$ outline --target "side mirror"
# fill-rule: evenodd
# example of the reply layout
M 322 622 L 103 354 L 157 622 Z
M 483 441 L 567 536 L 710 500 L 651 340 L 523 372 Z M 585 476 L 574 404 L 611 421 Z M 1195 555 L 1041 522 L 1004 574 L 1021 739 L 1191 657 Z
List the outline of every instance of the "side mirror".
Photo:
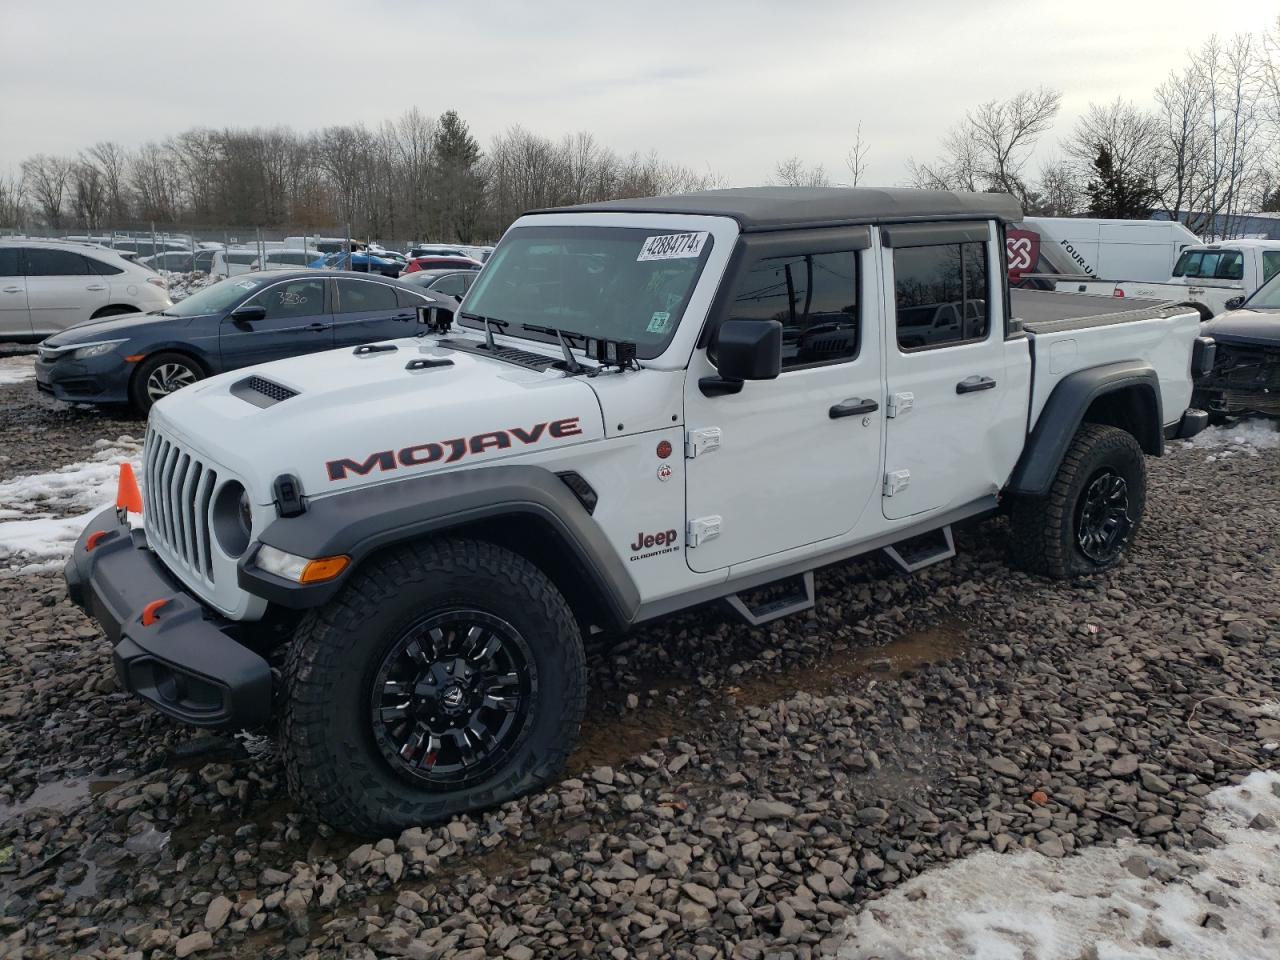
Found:
M 1238 296 L 1228 299 L 1224 304 L 1224 308 L 1227 310 L 1236 310 L 1242 307 L 1246 298 L 1243 296 Z
M 266 315 L 265 307 L 258 305 L 253 305 L 249 306 L 242 306 L 231 313 L 230 318 L 233 323 L 243 326 L 265 319 Z
M 767 380 L 777 378 L 781 372 L 782 326 L 778 321 L 764 321 L 731 319 L 722 323 L 713 342 L 718 376 L 701 378 L 698 385 L 705 396 L 739 393 L 746 380 Z

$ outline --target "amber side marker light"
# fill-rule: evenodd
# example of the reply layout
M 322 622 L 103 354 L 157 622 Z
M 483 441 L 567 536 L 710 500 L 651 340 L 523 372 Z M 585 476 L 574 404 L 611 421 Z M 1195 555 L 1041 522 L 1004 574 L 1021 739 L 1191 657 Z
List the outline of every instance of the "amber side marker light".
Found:
M 350 557 L 344 555 L 310 560 L 303 569 L 298 583 L 305 584 L 317 583 L 330 580 L 342 573 L 350 562 Z

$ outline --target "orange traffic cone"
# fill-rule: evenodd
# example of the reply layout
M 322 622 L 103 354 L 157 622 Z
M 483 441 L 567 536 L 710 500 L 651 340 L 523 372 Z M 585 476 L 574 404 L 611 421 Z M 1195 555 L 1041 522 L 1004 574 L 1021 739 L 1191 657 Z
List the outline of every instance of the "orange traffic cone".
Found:
M 120 469 L 116 505 L 117 509 L 141 515 L 143 511 L 143 502 L 141 492 L 130 463 L 126 462 L 120 465 Z

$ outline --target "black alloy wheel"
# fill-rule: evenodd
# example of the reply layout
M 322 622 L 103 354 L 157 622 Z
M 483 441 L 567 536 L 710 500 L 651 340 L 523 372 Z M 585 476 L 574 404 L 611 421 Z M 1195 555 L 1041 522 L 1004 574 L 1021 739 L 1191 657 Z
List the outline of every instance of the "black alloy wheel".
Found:
M 1077 538 L 1081 552 L 1090 560 L 1099 565 L 1109 564 L 1120 555 L 1127 543 L 1133 526 L 1129 511 L 1129 491 L 1126 479 L 1111 467 L 1104 467 L 1093 475 L 1084 490 L 1077 507 Z
M 462 608 L 436 613 L 408 627 L 392 642 L 375 676 L 370 693 L 371 722 L 375 743 L 394 770 L 430 788 L 454 789 L 482 781 L 508 759 L 528 725 L 530 703 L 538 682 L 527 642 L 509 622 L 479 610 Z

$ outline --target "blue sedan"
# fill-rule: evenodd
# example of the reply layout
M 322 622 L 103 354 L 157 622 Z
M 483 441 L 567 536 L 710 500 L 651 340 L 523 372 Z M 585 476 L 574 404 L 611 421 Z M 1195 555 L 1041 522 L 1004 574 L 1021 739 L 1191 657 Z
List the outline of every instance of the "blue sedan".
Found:
M 318 258 L 308 265 L 313 269 L 345 269 L 358 272 L 379 274 L 390 277 L 398 277 L 405 265 L 388 256 L 384 257 L 366 252 L 344 253 L 340 252 L 326 255 Z
M 418 331 L 416 307 L 432 305 L 431 299 L 407 284 L 374 275 L 345 272 L 318 274 L 309 270 L 259 272 L 219 281 L 159 313 L 127 314 L 78 324 L 49 337 L 39 345 L 36 366 L 37 387 L 60 401 L 99 404 L 128 404 L 144 414 L 159 398 L 210 375 L 286 357 L 412 335 Z

